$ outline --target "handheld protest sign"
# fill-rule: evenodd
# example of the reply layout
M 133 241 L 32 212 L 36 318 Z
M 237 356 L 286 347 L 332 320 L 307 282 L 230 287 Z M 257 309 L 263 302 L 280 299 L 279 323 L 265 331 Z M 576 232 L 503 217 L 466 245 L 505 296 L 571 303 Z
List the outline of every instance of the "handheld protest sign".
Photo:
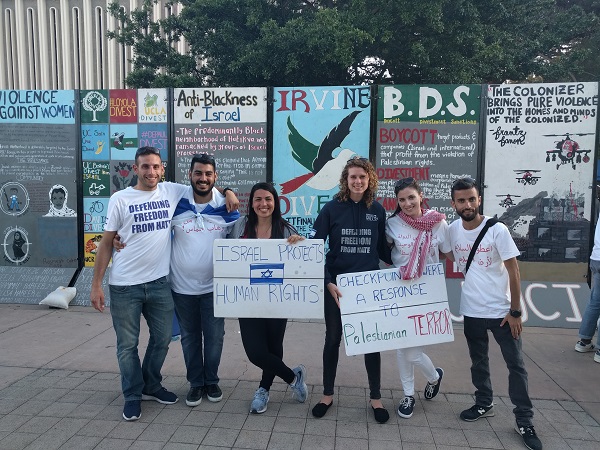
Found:
M 214 313 L 215 317 L 323 319 L 324 286 L 324 265 L 325 255 L 323 239 L 304 240 L 292 245 L 284 239 L 216 239 L 213 247 L 214 281 L 213 287 Z
M 342 320 L 342 329 L 347 355 L 356 355 L 395 349 L 449 342 L 454 340 L 451 316 L 448 304 L 443 264 L 439 263 L 427 265 L 421 278 L 414 280 L 402 280 L 397 269 L 391 269 L 343 274 L 337 276 L 337 286 L 343 295 L 340 301 Z

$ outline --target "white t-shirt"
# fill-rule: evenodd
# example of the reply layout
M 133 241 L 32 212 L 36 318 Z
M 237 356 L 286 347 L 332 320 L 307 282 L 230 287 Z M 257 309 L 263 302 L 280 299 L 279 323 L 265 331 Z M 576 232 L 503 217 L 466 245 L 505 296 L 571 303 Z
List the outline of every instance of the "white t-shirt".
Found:
M 181 184 L 166 182 L 160 182 L 155 190 L 149 191 L 139 190 L 129 187 L 112 195 L 109 200 L 105 227 L 105 231 L 117 231 L 126 247 L 119 252 L 112 252 L 113 263 L 110 271 L 109 284 L 126 286 L 150 282 L 169 274 L 169 260 L 171 241 L 171 219 L 179 199 L 185 194 L 187 187 Z
M 508 313 L 510 306 L 509 276 L 503 261 L 519 256 L 520 252 L 514 242 L 507 227 L 503 223 L 498 223 L 488 229 L 477 250 L 465 278 L 461 293 L 460 314 L 470 317 L 481 318 L 502 318 Z M 464 272 L 467 260 L 473 244 L 489 217 L 485 217 L 482 223 L 475 230 L 465 230 L 461 220 L 457 220 L 449 226 L 449 236 L 456 263 L 460 271 Z
M 226 222 L 220 215 L 205 215 L 201 213 L 210 205 L 213 209 L 225 205 L 225 197 L 219 193 L 217 189 L 213 188 L 211 201 L 204 204 L 194 203 L 193 189 L 189 185 L 187 195 L 183 198 L 196 208 L 196 214 L 190 209 L 186 209 L 174 217 L 172 223 L 174 236 L 171 253 L 171 264 L 170 279 L 172 290 L 180 294 L 193 295 L 199 295 L 208 293 L 213 291 L 213 243 L 215 239 L 226 238 L 236 221 Z
M 418 230 L 408 225 L 400 216 L 397 215 L 389 218 L 386 222 L 386 238 L 388 242 L 394 244 L 391 253 L 392 261 L 395 267 L 400 267 L 407 264 L 414 245 L 414 242 L 419 233 Z M 447 221 L 443 220 L 433 227 L 431 243 L 427 256 L 426 264 L 439 263 L 439 254 L 438 250 L 444 253 L 450 252 L 451 248 L 448 233 L 448 226 Z

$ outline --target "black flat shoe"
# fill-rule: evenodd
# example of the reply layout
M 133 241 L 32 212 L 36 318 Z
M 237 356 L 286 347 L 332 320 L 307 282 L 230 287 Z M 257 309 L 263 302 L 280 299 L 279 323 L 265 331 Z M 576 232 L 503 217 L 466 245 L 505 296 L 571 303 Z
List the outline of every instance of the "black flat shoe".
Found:
M 329 404 L 327 404 L 320 402 L 315 405 L 312 410 L 312 413 L 314 417 L 319 418 L 323 417 L 327 412 L 330 407 L 332 406 L 333 402 L 333 401 Z
M 374 417 L 377 422 L 380 423 L 386 423 L 389 419 L 389 415 L 388 411 L 384 408 L 383 407 L 379 408 L 376 408 L 372 407 L 374 413 Z

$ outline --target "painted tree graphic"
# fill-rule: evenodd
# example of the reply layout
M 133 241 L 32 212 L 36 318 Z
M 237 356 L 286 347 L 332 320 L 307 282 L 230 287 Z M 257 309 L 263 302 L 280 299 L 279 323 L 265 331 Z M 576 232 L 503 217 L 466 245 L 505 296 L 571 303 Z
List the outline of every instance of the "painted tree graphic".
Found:
M 106 98 L 96 91 L 89 91 L 85 96 L 82 101 L 82 107 L 87 111 L 92 112 L 93 117 L 92 120 L 97 122 L 96 112 L 104 110 L 107 106 L 107 102 Z

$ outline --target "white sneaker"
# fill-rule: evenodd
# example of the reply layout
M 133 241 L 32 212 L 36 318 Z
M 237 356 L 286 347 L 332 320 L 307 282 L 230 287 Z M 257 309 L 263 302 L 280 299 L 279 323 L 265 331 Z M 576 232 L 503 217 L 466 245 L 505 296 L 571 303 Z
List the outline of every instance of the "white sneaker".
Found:
M 586 344 L 580 340 L 576 343 L 575 348 L 575 350 L 582 353 L 594 351 L 596 350 L 595 346 L 591 342 Z

